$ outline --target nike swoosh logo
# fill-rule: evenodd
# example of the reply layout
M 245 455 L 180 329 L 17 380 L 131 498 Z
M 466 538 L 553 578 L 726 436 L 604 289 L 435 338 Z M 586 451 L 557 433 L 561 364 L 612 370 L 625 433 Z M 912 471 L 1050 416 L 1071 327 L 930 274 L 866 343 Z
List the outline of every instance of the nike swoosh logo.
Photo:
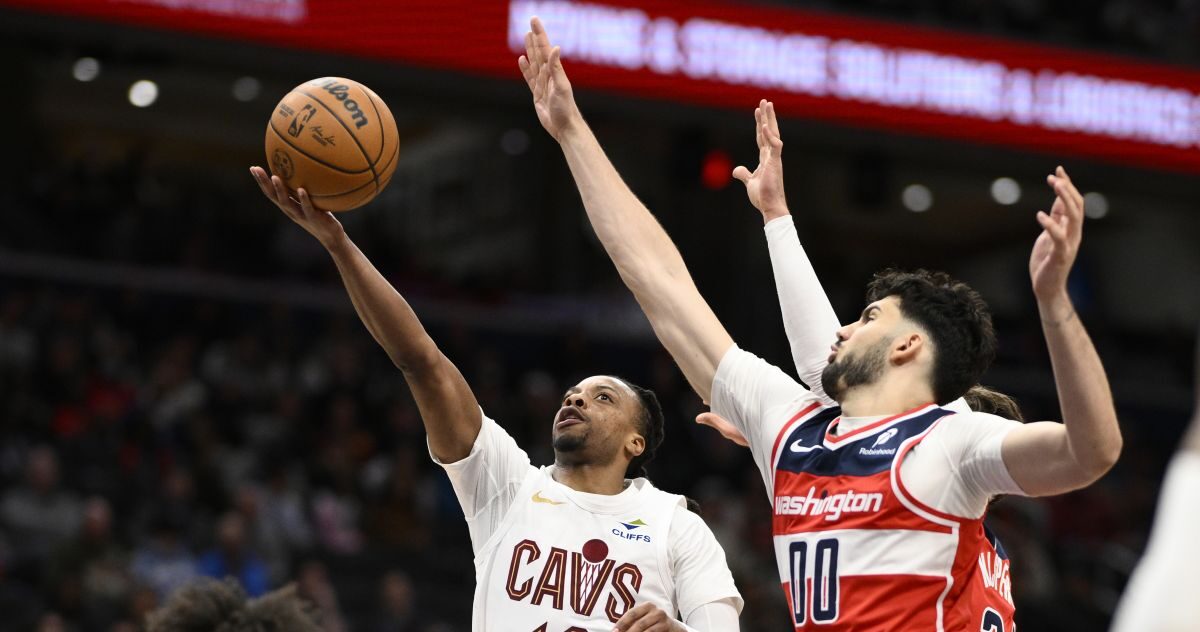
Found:
M 533 502 L 538 503 L 543 503 L 553 505 L 559 505 L 566 504 L 563 502 L 555 501 L 542 497 L 539 489 L 532 497 Z
M 790 444 L 789 448 L 791 452 L 800 453 L 805 453 L 824 448 L 822 445 L 807 446 L 807 447 L 801 445 L 801 440 L 798 439 Z

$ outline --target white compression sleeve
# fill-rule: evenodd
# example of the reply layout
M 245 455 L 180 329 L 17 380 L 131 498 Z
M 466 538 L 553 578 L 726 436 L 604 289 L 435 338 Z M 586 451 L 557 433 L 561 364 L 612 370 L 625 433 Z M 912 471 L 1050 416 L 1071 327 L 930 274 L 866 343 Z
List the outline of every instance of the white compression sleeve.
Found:
M 1112 632 L 1176 632 L 1195 631 L 1200 617 L 1200 606 L 1196 599 L 1195 570 L 1200 567 L 1200 544 L 1195 535 L 1195 525 L 1200 519 L 1200 511 L 1195 502 L 1196 489 L 1200 489 L 1200 454 L 1183 451 L 1176 456 L 1169 467 L 1160 495 L 1158 508 L 1147 549 L 1132 578 L 1116 614 Z
M 812 391 L 828 404 L 834 403 L 823 390 L 820 377 L 840 323 L 800 242 L 792 217 L 788 215 L 768 222 L 764 228 L 767 238 L 774 277 L 786 333 L 799 377 Z
M 739 613 L 733 599 L 727 598 L 702 605 L 696 608 L 687 616 L 685 624 L 689 631 L 702 632 L 737 632 L 739 628 Z

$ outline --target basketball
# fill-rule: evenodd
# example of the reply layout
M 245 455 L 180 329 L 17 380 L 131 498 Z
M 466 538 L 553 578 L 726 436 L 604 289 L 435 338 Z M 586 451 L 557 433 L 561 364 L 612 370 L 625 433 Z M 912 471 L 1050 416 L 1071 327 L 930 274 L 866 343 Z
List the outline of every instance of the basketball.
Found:
M 267 126 L 265 146 L 267 161 L 273 174 L 279 176 L 290 190 L 305 188 L 316 207 L 329 211 L 347 211 L 366 204 L 381 192 L 390 180 L 396 168 L 398 153 L 398 130 L 389 108 L 372 90 L 355 81 L 338 77 L 325 77 L 309 81 L 294 88 L 275 107 Z

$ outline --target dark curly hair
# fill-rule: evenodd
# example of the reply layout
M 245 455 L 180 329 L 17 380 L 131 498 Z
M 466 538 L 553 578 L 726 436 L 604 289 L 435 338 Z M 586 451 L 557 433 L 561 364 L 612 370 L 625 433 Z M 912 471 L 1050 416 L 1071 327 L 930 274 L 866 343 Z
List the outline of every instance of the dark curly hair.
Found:
M 966 284 L 943 273 L 920 269 L 912 272 L 890 269 L 876 273 L 867 290 L 866 299 L 869 303 L 891 296 L 897 297 L 902 314 L 922 327 L 933 338 L 934 356 L 932 386 L 936 403 L 945 404 L 964 395 L 971 386 L 976 384 L 995 356 L 996 341 L 989 309 L 978 293 Z
M 223 581 L 212 579 L 200 580 L 180 590 L 171 597 L 164 606 L 147 616 L 146 632 L 323 632 L 315 609 L 296 594 L 294 587 L 285 587 L 256 599 L 250 599 L 234 578 L 227 578 Z
M 640 420 L 640 430 L 646 442 L 646 446 L 642 453 L 631 460 L 626 472 L 626 477 L 630 478 L 647 476 L 645 466 L 653 459 L 657 450 L 661 445 L 665 436 L 665 417 L 660 403 L 655 393 L 651 390 L 640 386 L 626 379 L 617 377 L 624 383 L 638 396 L 643 413 Z

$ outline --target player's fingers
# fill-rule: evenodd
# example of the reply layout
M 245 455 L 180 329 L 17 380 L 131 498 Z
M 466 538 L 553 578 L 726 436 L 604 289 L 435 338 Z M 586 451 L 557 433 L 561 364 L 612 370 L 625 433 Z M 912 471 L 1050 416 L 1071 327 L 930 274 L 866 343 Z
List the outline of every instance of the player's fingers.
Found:
M 766 116 L 769 127 L 772 133 L 777 137 L 781 136 L 773 102 L 767 100 L 766 105 Z
M 556 82 L 560 82 L 561 86 L 566 87 L 570 85 L 566 75 L 565 70 L 561 62 L 561 48 L 556 46 L 551 50 L 549 62 L 550 69 Z
M 654 607 L 648 602 L 644 602 L 628 610 L 616 623 L 614 628 L 614 632 L 629 632 L 638 621 L 648 612 Z
M 764 147 L 764 139 L 762 135 L 762 113 L 761 108 L 755 108 L 755 131 L 756 143 L 760 150 L 761 151 Z
M 540 18 L 534 17 L 531 21 L 531 25 L 538 54 L 538 61 L 542 63 L 546 62 L 550 45 L 548 34 Z
M 532 87 L 533 80 L 536 76 L 528 59 L 525 55 L 521 55 L 518 59 L 518 65 L 524 78 L 529 86 Z
M 776 131 L 770 129 L 769 123 L 768 125 L 764 126 L 764 135 L 771 150 L 772 155 L 778 156 L 781 154 L 783 146 L 783 142 Z
M 299 188 L 297 191 L 297 195 L 300 203 L 300 207 L 306 217 L 311 217 L 319 212 L 314 206 L 308 193 L 305 188 Z
M 1071 182 L 1065 178 L 1061 177 L 1055 177 L 1051 183 L 1057 196 L 1062 200 L 1066 214 L 1072 217 L 1080 217 L 1083 215 L 1082 198 Z
M 1039 211 L 1036 216 L 1039 223 L 1050 236 L 1056 245 L 1061 244 L 1065 244 L 1066 240 L 1065 228 L 1057 222 L 1049 215 L 1042 211 Z
M 273 201 L 282 207 L 288 205 L 289 199 L 288 191 L 281 178 L 277 176 L 271 176 L 272 187 L 274 192 Z
M 752 174 L 748 168 L 744 166 L 737 166 L 732 173 L 732 177 L 747 185 L 752 176 Z
M 250 172 L 263 194 L 270 199 L 272 198 L 272 190 L 264 170 L 258 167 L 251 167 Z

